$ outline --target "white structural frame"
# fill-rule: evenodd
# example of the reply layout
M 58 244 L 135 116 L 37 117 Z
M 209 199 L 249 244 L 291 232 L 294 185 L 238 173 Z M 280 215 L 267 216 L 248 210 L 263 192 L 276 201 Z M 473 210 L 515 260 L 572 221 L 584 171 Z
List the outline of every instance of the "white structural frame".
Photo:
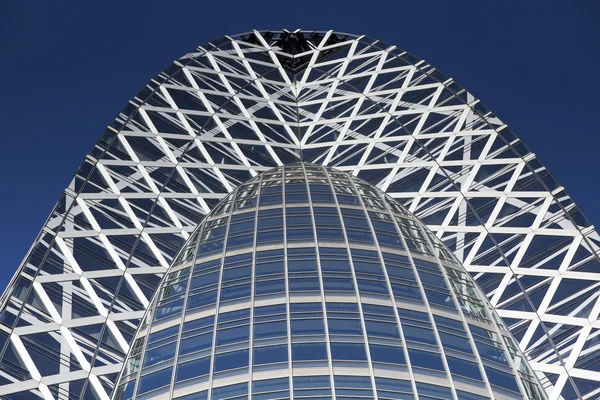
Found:
M 213 41 L 182 57 L 155 78 L 125 107 L 88 155 L 51 214 L 1 300 L 0 335 L 0 395 L 10 399 L 24 392 L 45 399 L 89 398 L 108 399 L 123 360 L 153 292 L 176 253 L 205 214 L 240 183 L 269 168 L 299 160 L 331 166 L 367 180 L 397 199 L 419 218 L 451 249 L 480 285 L 517 340 L 552 399 L 594 399 L 600 396 L 599 348 L 600 318 L 598 234 L 559 184 L 503 122 L 453 80 L 407 52 L 368 37 L 330 32 L 283 32 L 254 31 Z

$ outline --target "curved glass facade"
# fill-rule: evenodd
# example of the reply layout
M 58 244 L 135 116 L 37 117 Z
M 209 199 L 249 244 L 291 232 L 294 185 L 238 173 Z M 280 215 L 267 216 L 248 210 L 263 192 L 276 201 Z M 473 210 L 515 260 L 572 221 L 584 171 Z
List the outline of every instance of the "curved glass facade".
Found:
M 160 285 L 129 354 L 114 399 L 166 399 L 283 399 L 287 398 L 336 399 L 378 398 L 383 399 L 545 399 L 544 395 L 510 335 L 482 293 L 448 249 L 413 215 L 373 186 L 346 173 L 310 164 L 294 164 L 267 171 L 240 186 L 212 210 L 186 243 Z

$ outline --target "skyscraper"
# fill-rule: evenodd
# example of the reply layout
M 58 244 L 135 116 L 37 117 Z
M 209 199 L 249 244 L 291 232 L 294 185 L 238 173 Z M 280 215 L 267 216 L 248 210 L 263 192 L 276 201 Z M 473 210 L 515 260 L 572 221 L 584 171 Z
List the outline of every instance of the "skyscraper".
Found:
M 452 79 L 411 54 L 371 38 L 333 32 L 252 32 L 215 40 L 182 57 L 148 83 L 109 126 L 76 173 L 2 297 L 0 323 L 0 395 L 7 398 L 108 399 L 152 296 L 173 259 L 204 216 L 238 186 L 270 168 L 301 161 L 329 166 L 369 182 L 403 204 L 439 238 L 473 277 L 513 334 L 551 399 L 596 398 L 600 392 L 598 341 L 600 305 L 598 294 L 598 235 L 566 193 L 522 142 L 487 108 Z
M 148 399 L 171 398 L 202 399 L 248 398 L 277 399 L 293 398 L 386 399 L 433 398 L 454 399 L 545 399 L 544 393 L 488 301 L 449 250 L 409 212 L 369 184 L 345 173 L 310 164 L 294 164 L 264 172 L 236 189 L 210 212 L 187 242 L 162 281 L 136 336 L 114 399 Z

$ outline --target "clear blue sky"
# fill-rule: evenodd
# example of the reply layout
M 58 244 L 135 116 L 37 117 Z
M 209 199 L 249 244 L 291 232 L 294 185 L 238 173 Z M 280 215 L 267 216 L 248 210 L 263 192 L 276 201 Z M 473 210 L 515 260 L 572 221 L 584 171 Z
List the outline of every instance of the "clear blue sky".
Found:
M 600 225 L 599 147 L 600 139 L 597 98 L 600 87 L 600 3 L 596 1 L 332 1 L 179 1 L 81 1 L 77 2 L 5 1 L 0 7 L 0 75 L 3 79 L 0 97 L 0 213 L 0 291 L 4 288 L 80 163 L 104 129 L 132 96 L 172 60 L 210 39 L 254 29 L 328 29 L 368 35 L 403 48 L 424 59 L 458 81 L 499 116 L 532 149 L 569 192 L 592 223 Z

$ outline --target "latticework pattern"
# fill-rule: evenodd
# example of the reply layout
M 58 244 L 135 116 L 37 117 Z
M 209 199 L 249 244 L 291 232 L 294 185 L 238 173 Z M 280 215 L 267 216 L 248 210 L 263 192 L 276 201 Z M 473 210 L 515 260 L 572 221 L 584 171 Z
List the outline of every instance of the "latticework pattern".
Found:
M 331 166 L 367 180 L 400 201 L 435 232 L 469 270 L 511 330 L 552 399 L 595 398 L 600 394 L 600 358 L 597 354 L 600 323 L 598 235 L 566 193 L 536 158 L 495 115 L 454 81 L 421 60 L 393 46 L 366 37 L 327 32 L 253 32 L 212 42 L 181 58 L 151 81 L 121 112 L 89 154 L 54 209 L 2 299 L 0 326 L 0 395 L 10 399 L 41 397 L 46 399 L 109 398 L 124 357 L 155 288 L 180 247 L 208 211 L 238 185 L 265 169 L 299 160 Z
M 133 342 L 115 391 L 113 400 L 210 399 L 308 399 L 375 399 L 546 400 L 545 394 L 509 333 L 473 280 L 435 235 L 398 203 L 368 183 L 343 172 L 312 164 L 300 163 L 274 168 L 244 183 L 214 207 L 184 245 L 159 286 Z

